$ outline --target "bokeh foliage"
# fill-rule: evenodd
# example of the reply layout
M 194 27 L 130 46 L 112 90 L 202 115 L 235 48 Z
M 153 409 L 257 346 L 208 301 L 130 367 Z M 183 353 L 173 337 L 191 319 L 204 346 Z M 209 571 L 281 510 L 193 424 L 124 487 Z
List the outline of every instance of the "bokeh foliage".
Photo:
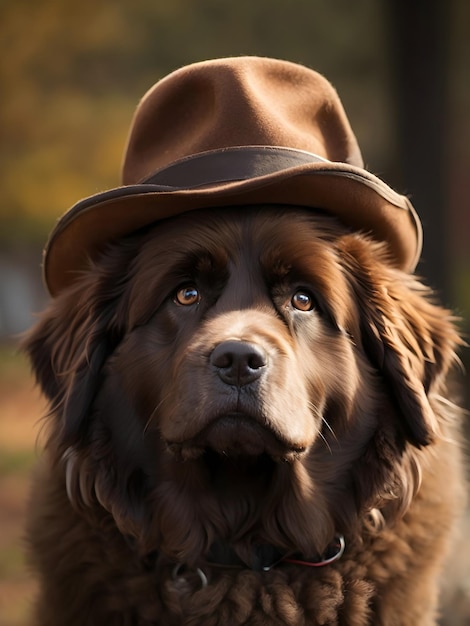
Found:
M 388 133 L 387 125 L 379 120 L 384 108 L 385 60 L 379 3 L 363 0 L 352 3 L 345 0 L 314 2 L 310 0 L 240 0 L 236 3 L 220 0 L 139 0 L 135 2 L 90 0 L 72 3 L 67 0 L 3 0 L 0 10 L 1 84 L 0 124 L 3 134 L 0 155 L 0 220 L 3 242 L 13 239 L 42 240 L 56 218 L 81 197 L 119 184 L 119 168 L 132 112 L 143 93 L 163 75 L 182 65 L 207 58 L 243 54 L 268 55 L 305 63 L 325 73 L 338 84 L 362 141 L 374 152 L 374 145 Z

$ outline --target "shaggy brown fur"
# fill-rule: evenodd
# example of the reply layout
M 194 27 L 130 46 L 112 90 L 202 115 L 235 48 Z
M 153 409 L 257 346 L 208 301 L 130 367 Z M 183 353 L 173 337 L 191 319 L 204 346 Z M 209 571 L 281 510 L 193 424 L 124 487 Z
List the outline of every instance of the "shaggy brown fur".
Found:
M 33 489 L 29 525 L 33 563 L 41 578 L 36 623 L 43 626 L 106 625 L 262 625 L 425 626 L 435 625 L 439 574 L 455 518 L 460 508 L 462 481 L 458 440 L 458 414 L 446 400 L 446 376 L 460 342 L 449 313 L 432 302 L 429 291 L 414 278 L 390 267 L 382 246 L 341 226 L 335 219 L 312 211 L 278 207 L 204 210 L 174 218 L 114 244 L 65 292 L 55 299 L 25 342 L 37 378 L 51 404 L 46 452 Z M 334 563 L 317 568 L 280 561 L 268 571 L 257 571 L 254 562 L 260 546 L 317 561 L 338 532 L 345 536 L 346 553 Z M 229 561 L 213 557 L 214 545 L 229 547 Z

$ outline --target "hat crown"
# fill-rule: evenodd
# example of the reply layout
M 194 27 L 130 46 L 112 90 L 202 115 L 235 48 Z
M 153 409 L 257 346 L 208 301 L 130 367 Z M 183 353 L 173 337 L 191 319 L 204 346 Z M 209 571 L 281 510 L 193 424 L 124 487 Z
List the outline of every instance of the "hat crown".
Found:
M 122 169 L 122 181 L 124 185 L 138 184 L 156 172 L 185 157 L 212 150 L 244 146 L 281 146 L 309 152 L 329 160 L 364 167 L 360 150 L 336 90 L 322 75 L 301 65 L 285 61 L 256 57 L 235 57 L 192 64 L 174 72 L 157 83 L 143 98 L 137 108 L 131 127 Z

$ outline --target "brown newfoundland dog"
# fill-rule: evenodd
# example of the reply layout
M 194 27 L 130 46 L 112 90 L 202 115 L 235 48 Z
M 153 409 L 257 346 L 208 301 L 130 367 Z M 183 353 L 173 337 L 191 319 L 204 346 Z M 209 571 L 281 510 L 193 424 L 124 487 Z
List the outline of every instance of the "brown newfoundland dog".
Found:
M 26 342 L 38 380 L 53 403 L 47 454 L 34 489 L 30 525 L 35 565 L 41 574 L 40 624 L 228 624 L 285 624 L 404 625 L 434 623 L 437 576 L 460 495 L 454 411 L 445 400 L 445 379 L 458 339 L 448 313 L 431 302 L 428 291 L 413 278 L 387 265 L 382 246 L 342 227 L 335 218 L 298 209 L 244 207 L 181 215 L 110 246 L 98 263 L 53 303 Z
M 281 61 L 245 57 L 195 64 L 159 82 L 138 106 L 124 164 L 123 186 L 78 202 L 56 225 L 46 249 L 44 268 L 52 303 L 24 341 L 37 379 L 50 403 L 45 453 L 33 487 L 28 529 L 32 561 L 41 581 L 35 617 L 37 626 L 431 626 L 437 619 L 439 575 L 463 497 L 457 412 L 447 399 L 446 378 L 460 341 L 450 314 L 433 301 L 431 292 L 412 275 L 421 247 L 419 222 L 409 201 L 363 168 L 360 152 L 336 93 L 323 77 L 306 68 Z

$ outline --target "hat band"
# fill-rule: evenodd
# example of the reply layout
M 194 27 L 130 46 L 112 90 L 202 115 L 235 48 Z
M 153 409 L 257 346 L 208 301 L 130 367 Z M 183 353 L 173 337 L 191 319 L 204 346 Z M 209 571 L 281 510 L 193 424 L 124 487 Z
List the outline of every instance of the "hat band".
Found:
M 195 188 L 218 183 L 256 178 L 310 163 L 328 163 L 329 161 L 317 155 L 304 151 L 289 148 L 266 146 L 244 146 L 239 147 L 219 149 L 192 155 L 176 162 L 158 171 L 142 181 L 141 184 L 152 184 L 184 189 Z

